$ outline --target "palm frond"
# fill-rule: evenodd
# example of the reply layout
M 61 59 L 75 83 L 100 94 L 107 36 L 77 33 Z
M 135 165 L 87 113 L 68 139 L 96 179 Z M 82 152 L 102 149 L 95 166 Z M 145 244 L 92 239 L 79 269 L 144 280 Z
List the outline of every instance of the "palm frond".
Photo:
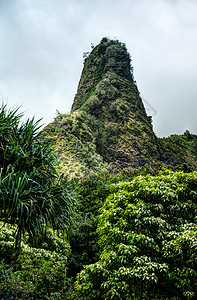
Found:
M 22 114 L 18 114 L 18 110 L 9 111 L 5 105 L 0 108 L 0 219 L 4 221 L 17 225 L 16 245 L 20 244 L 21 235 L 24 231 L 28 232 L 32 240 L 38 235 L 42 234 L 45 227 L 49 225 L 56 229 L 65 231 L 72 215 L 72 209 L 74 202 L 74 197 L 70 189 L 67 188 L 66 180 L 62 178 L 58 179 L 57 173 L 55 167 L 56 163 L 56 159 L 53 153 L 53 149 L 50 143 L 42 138 L 39 122 L 35 122 L 34 119 L 29 119 L 24 123 L 21 124 L 20 121 Z

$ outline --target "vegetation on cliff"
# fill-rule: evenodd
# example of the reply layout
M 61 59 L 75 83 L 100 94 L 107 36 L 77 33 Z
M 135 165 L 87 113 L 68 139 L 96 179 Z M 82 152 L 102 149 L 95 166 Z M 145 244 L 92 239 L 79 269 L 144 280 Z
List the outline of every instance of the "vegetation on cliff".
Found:
M 185 163 L 189 164 L 194 171 L 197 167 L 196 136 L 189 133 L 187 130 L 183 136 L 174 135 L 168 138 L 158 139 L 153 131 L 151 117 L 147 115 L 136 84 L 133 78 L 133 69 L 131 65 L 131 58 L 124 44 L 116 40 L 104 39 L 99 43 L 85 59 L 84 66 L 78 88 L 70 114 L 58 114 L 54 121 L 45 128 L 46 135 L 56 146 L 60 164 L 60 170 L 71 177 L 87 178 L 87 176 L 107 171 L 111 173 L 116 173 L 125 168 L 138 168 L 147 164 L 154 169 L 162 162 L 167 165 L 177 165 Z
M 191 134 L 187 129 L 184 134 L 180 135 L 171 135 L 170 137 L 166 138 L 161 138 L 160 141 L 162 157 L 162 161 L 167 165 L 171 164 L 175 166 L 181 165 L 185 163 L 186 164 L 190 166 L 191 170 L 196 170 L 197 168 L 197 135 Z
M 99 45 L 94 48 L 90 54 L 85 60 L 82 74 L 72 108 L 71 113 L 66 115 L 59 114 L 54 121 L 45 128 L 47 135 L 57 146 L 61 170 L 67 174 L 81 177 L 89 175 L 103 171 L 117 172 L 124 168 L 132 167 L 137 168 L 143 165 L 151 163 L 153 164 L 160 160 L 160 153 L 158 141 L 152 129 L 151 118 L 147 116 L 145 109 L 136 84 L 133 79 L 130 55 L 127 51 L 125 45 L 117 41 L 110 40 L 104 38 Z

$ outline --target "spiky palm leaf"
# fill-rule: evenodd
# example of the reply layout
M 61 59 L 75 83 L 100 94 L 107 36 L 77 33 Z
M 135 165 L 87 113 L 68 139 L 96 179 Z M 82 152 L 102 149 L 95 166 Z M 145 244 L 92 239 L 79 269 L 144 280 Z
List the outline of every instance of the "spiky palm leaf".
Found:
M 59 179 L 55 169 L 55 157 L 50 143 L 42 139 L 42 135 L 39 129 L 39 122 L 34 122 L 34 119 L 28 120 L 21 125 L 20 123 L 21 115 L 17 114 L 17 110 L 11 111 L 7 111 L 5 105 L 0 108 L 0 219 L 13 224 L 17 224 L 18 232 L 16 238 L 16 244 L 20 243 L 21 234 L 27 230 L 32 240 L 37 236 L 41 235 L 45 226 L 50 224 L 54 229 L 60 229 L 65 231 L 70 219 L 74 198 L 65 181 L 63 178 Z

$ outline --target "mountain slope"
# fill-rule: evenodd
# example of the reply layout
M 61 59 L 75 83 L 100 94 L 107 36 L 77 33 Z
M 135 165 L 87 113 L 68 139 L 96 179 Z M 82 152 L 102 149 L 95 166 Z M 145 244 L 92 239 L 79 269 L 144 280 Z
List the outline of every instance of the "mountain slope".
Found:
M 145 109 L 132 73 L 131 59 L 124 44 L 116 40 L 110 40 L 104 37 L 98 46 L 97 45 L 85 59 L 84 66 L 76 95 L 72 107 L 70 114 L 59 114 L 55 120 L 44 129 L 48 137 L 56 144 L 58 153 L 60 160 L 60 169 L 71 176 L 86 176 L 104 171 L 116 172 L 124 168 L 138 168 L 143 165 L 148 164 L 153 166 L 159 162 L 163 161 L 168 164 L 177 164 L 180 162 L 189 162 L 184 158 L 173 161 L 176 156 L 176 151 L 180 153 L 180 147 L 185 152 L 185 144 L 176 149 L 175 154 L 173 154 L 174 147 L 171 139 L 158 139 L 154 133 L 151 122 L 151 117 L 147 116 Z M 196 153 L 191 153 L 190 149 L 186 156 L 192 156 L 192 162 L 196 162 Z M 186 141 L 186 148 L 188 149 L 188 144 Z M 168 146 L 170 150 L 166 152 Z
M 184 134 L 180 135 L 176 135 L 176 134 L 170 136 L 166 138 L 161 138 L 159 139 L 162 156 L 162 160 L 166 165 L 171 164 L 177 166 L 175 165 L 180 165 L 185 163 L 189 165 L 191 168 L 191 170 L 195 170 L 197 167 L 197 135 L 191 134 L 187 129 Z

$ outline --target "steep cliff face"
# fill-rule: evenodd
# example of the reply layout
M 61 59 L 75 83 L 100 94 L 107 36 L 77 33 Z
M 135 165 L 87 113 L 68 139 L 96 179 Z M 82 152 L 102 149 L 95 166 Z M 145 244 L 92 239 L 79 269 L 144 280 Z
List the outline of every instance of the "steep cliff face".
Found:
M 137 168 L 146 164 L 152 165 L 156 162 L 166 159 L 164 141 L 158 139 L 154 134 L 151 122 L 151 117 L 147 116 L 145 109 L 136 84 L 133 78 L 133 75 L 130 56 L 124 44 L 116 40 L 110 40 L 104 37 L 98 46 L 96 46 L 84 61 L 84 66 L 76 95 L 72 107 L 70 114 L 59 114 L 53 123 L 49 124 L 45 130 L 57 146 L 60 160 L 60 166 L 63 171 L 70 175 L 86 176 L 92 173 L 97 173 L 108 170 L 112 172 L 131 167 Z
M 116 40 L 110 40 L 106 38 L 103 38 L 100 43 L 100 44 L 95 47 L 89 55 L 84 61 L 84 66 L 78 88 L 72 107 L 72 111 L 79 109 L 85 104 L 87 100 L 92 94 L 96 88 L 97 85 L 103 78 L 108 71 L 112 71 L 116 74 L 121 76 L 133 82 L 130 54 L 127 52 L 126 45 Z
M 157 140 L 153 132 L 150 117 L 147 116 L 143 103 L 140 97 L 138 89 L 133 79 L 131 63 L 131 59 L 124 44 L 117 41 L 109 40 L 104 38 L 98 46 L 96 46 L 85 61 L 84 67 L 72 108 L 72 112 L 78 110 L 83 111 L 92 116 L 101 123 L 99 132 L 95 142 L 97 151 L 103 158 L 106 162 L 111 164 L 112 168 L 116 168 L 121 169 L 125 167 L 138 167 L 152 160 L 158 160 L 160 156 L 158 149 Z

